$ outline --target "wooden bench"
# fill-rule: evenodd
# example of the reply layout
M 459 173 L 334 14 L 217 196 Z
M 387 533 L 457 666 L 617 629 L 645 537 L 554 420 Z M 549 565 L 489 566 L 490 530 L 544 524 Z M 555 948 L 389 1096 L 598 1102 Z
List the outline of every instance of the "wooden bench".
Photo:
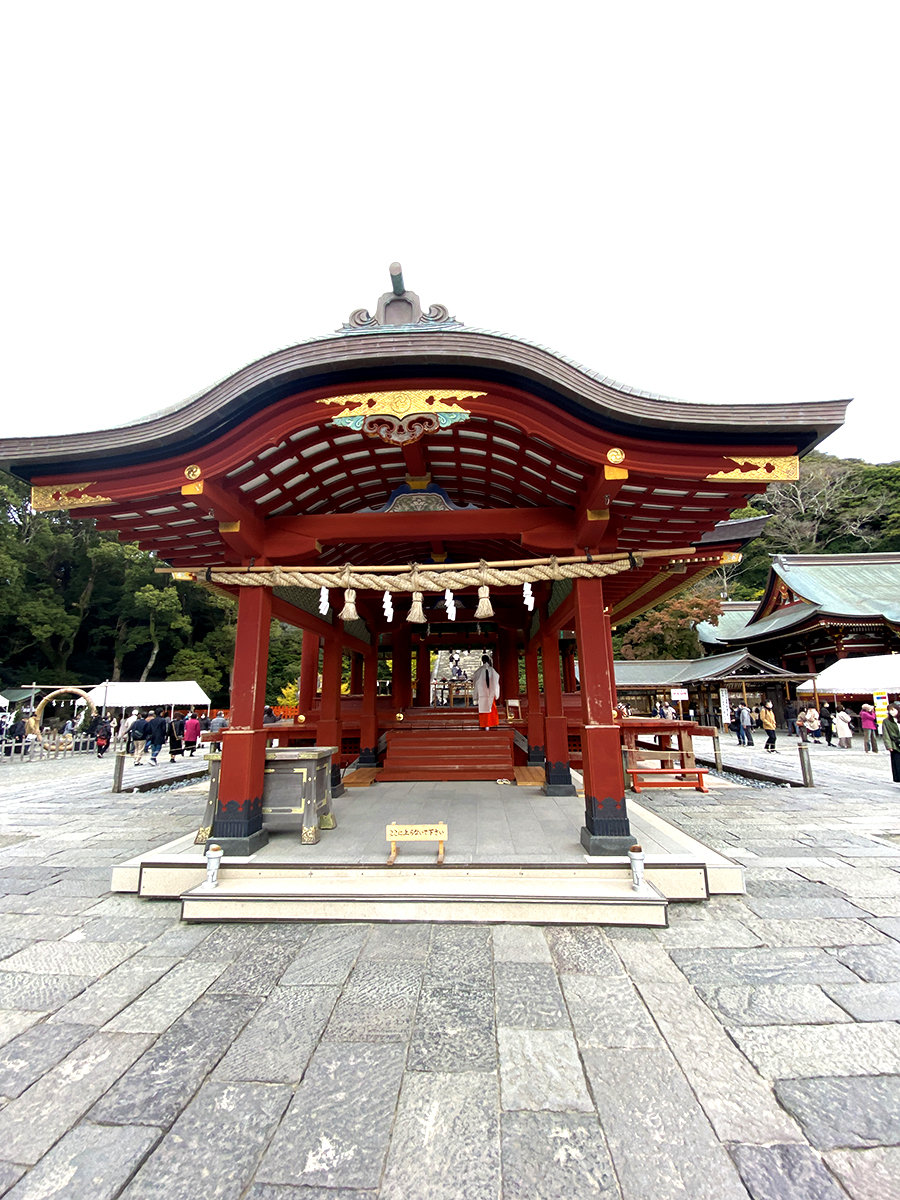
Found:
M 689 787 L 702 792 L 709 792 L 704 778 L 708 773 L 705 768 L 689 767 L 640 767 L 636 768 L 628 768 L 626 772 L 631 778 L 632 786 L 635 793 L 640 793 L 643 789 L 666 787 Z

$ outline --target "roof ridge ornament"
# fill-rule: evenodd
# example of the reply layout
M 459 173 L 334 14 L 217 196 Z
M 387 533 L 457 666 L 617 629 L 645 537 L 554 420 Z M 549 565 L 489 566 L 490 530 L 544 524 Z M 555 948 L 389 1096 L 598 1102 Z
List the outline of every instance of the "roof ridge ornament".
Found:
M 460 325 L 461 323 L 451 316 L 448 308 L 440 304 L 432 304 L 424 314 L 418 293 L 406 290 L 400 263 L 394 262 L 389 266 L 392 290 L 382 295 L 378 300 L 375 317 L 371 315 L 367 309 L 361 308 L 354 310 L 339 332 L 351 332 L 399 326 L 420 326 L 427 329 L 439 325 Z

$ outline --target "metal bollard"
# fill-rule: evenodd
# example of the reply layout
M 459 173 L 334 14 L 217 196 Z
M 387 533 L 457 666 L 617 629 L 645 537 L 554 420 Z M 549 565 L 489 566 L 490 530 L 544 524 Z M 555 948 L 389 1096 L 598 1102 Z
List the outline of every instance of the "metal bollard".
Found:
M 807 744 L 800 743 L 798 747 L 803 785 L 805 787 L 813 787 L 814 783 L 809 753 L 809 748 Z
M 221 846 L 212 842 L 208 847 L 205 855 L 207 864 L 207 877 L 203 886 L 211 889 L 218 886 L 218 874 L 220 863 L 224 853 Z
M 645 855 L 640 845 L 634 845 L 629 849 L 628 854 L 630 862 L 632 875 L 632 890 L 636 891 L 640 891 L 644 881 L 644 875 Z

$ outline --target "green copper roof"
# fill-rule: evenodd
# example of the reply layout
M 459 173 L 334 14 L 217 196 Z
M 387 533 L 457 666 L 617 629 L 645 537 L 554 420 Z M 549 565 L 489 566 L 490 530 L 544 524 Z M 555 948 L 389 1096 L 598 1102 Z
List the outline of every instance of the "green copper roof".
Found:
M 797 676 L 750 654 L 745 650 L 736 650 L 728 653 L 689 660 L 617 660 L 614 665 L 617 688 L 625 690 L 629 688 L 666 688 L 730 678 L 751 678 L 768 677 L 781 679 L 806 678 L 806 674 Z
M 889 621 L 900 622 L 900 554 L 821 555 L 779 555 L 774 558 L 773 569 L 794 593 L 827 614 L 854 616 L 882 616 Z

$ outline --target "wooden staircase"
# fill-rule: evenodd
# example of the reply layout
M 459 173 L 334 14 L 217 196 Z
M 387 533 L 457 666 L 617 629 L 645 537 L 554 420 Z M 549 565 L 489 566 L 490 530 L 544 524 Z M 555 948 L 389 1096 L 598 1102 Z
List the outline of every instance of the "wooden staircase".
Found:
M 512 729 L 496 728 L 486 731 L 467 725 L 457 728 L 439 727 L 393 730 L 387 733 L 387 750 L 383 769 L 379 774 L 379 782 L 412 781 L 477 780 L 515 779 Z

